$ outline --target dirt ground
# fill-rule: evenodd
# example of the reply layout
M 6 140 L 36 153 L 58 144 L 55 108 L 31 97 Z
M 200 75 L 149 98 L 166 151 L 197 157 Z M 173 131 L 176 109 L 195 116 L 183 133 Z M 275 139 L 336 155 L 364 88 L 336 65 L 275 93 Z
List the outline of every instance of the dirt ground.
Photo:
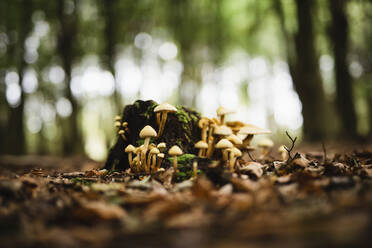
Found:
M 203 173 L 192 179 L 177 183 L 172 182 L 173 168 L 151 176 L 140 176 L 125 172 L 109 172 L 101 169 L 103 164 L 81 158 L 62 158 L 30 156 L 18 157 L 6 156 L 0 157 L 0 247 L 196 247 L 370 247 L 372 239 L 372 149 L 368 147 L 343 146 L 343 148 L 328 145 L 324 154 L 320 145 L 299 147 L 302 157 L 283 163 L 274 152 L 264 159 L 257 159 L 255 163 L 245 154 L 239 162 L 238 170 L 233 174 L 225 171 L 220 174 L 221 181 L 213 182 Z M 224 165 L 211 163 L 210 169 Z M 260 154 L 252 154 L 257 158 Z

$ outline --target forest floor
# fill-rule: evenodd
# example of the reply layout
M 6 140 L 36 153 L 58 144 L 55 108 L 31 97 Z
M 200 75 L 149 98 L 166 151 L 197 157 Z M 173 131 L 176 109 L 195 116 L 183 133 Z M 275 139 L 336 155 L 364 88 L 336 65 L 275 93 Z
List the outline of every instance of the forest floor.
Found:
M 370 247 L 372 236 L 372 147 L 329 145 L 324 152 L 321 145 L 304 145 L 295 150 L 303 154 L 302 158 L 287 165 L 279 161 L 277 154 L 269 155 L 267 159 L 257 160 L 255 167 L 246 154 L 239 162 L 240 170 L 235 174 L 227 173 L 225 184 L 213 183 L 204 175 L 178 183 L 171 182 L 172 168 L 158 177 L 146 176 L 136 179 L 126 172 L 108 172 L 100 169 L 104 165 L 84 158 L 63 158 L 28 156 L 20 157 L 6 156 L 0 157 L 0 247 L 190 247 L 360 247 Z M 257 170 L 248 169 L 247 165 Z

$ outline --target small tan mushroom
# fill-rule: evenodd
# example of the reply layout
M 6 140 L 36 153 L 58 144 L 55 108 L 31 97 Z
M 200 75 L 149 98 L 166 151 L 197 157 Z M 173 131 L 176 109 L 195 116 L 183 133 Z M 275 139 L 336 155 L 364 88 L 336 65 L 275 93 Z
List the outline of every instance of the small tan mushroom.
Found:
M 146 155 L 148 148 L 149 143 L 151 138 L 157 136 L 157 134 L 156 132 L 151 126 L 147 125 L 141 130 L 139 136 L 141 137 L 139 138 L 145 139 L 144 141 L 141 158 L 142 165 L 146 167 L 144 168 L 147 168 L 146 163 Z
M 121 119 L 121 116 L 117 115 L 116 117 L 115 115 L 115 121 L 119 121 L 120 123 Z
M 125 131 L 123 130 L 119 130 L 118 134 L 121 136 L 124 141 L 127 141 L 127 137 L 125 135 Z
M 159 113 L 161 113 L 161 119 L 159 127 L 158 136 L 159 137 L 161 137 L 162 134 L 166 123 L 168 113 L 172 113 L 177 112 L 177 108 L 176 108 L 172 105 L 168 103 L 163 103 L 154 108 L 154 112 L 158 114 Z
M 225 139 L 227 139 L 231 142 L 236 145 L 242 145 L 243 143 L 243 142 L 237 135 L 233 134 L 230 135 L 226 137 L 228 138 Z
M 262 157 L 264 158 L 268 153 L 271 147 L 275 146 L 274 145 L 273 141 L 267 138 L 260 140 L 258 144 L 258 148 L 259 146 L 262 150 Z
M 220 125 L 223 125 L 224 123 L 225 116 L 229 114 L 235 113 L 235 111 L 227 109 L 221 106 L 221 108 L 220 106 L 217 110 L 216 109 L 217 115 L 220 119 Z
M 285 145 L 281 145 L 278 149 L 279 154 L 280 153 L 282 161 L 283 161 L 287 160 L 288 156 L 288 151 L 287 153 L 286 147 Z
M 175 145 L 173 146 L 172 146 L 168 152 L 169 155 L 172 156 L 173 156 L 173 166 L 175 170 L 176 173 L 178 171 L 177 166 L 178 165 L 177 162 L 177 157 L 183 154 L 183 153 L 180 147 L 176 145 Z
M 164 142 L 162 142 L 158 144 L 157 147 L 162 153 L 166 148 L 166 143 Z
M 161 166 L 162 160 L 164 159 L 165 155 L 164 153 L 161 153 L 157 154 L 157 160 L 158 158 L 156 170 L 158 170 Z
M 157 154 L 161 153 L 160 152 L 158 148 L 155 147 L 151 149 L 149 153 L 148 162 L 147 161 L 148 168 L 156 169 L 155 168 L 156 164 L 156 160 Z M 152 162 L 151 160 L 152 158 Z
M 233 172 L 234 170 L 234 166 L 236 162 L 236 159 L 241 156 L 242 156 L 242 152 L 237 148 L 236 147 L 232 147 L 230 150 L 230 154 L 229 154 L 230 156 L 229 161 L 230 171 Z
M 229 140 L 225 139 L 221 139 L 215 146 L 215 148 L 220 149 L 222 149 L 223 160 L 226 161 L 228 160 L 228 149 L 233 147 L 233 145 Z
M 125 152 L 128 153 L 128 159 L 130 167 L 132 168 L 133 163 L 132 159 L 132 155 L 136 148 L 132 145 L 130 144 L 125 148 Z
M 225 125 L 219 125 L 221 126 L 216 126 L 215 125 L 213 134 L 216 136 L 218 136 L 218 138 L 217 140 L 224 138 L 232 134 L 232 130 L 228 127 Z M 215 146 L 214 143 L 216 141 L 212 140 L 213 141 L 212 143 L 208 143 L 208 146 L 207 157 L 211 157 L 213 154 Z
M 115 121 L 114 125 L 116 128 L 120 128 L 121 126 L 121 122 L 119 121 Z
M 252 139 L 253 139 L 254 135 L 265 134 L 270 134 L 271 132 L 272 131 L 262 128 L 261 128 L 251 124 L 247 124 L 239 130 L 238 135 L 247 135 L 246 138 L 243 139 L 243 142 L 245 146 L 249 146 Z
M 204 157 L 204 153 L 208 147 L 208 145 L 205 141 L 201 140 L 202 141 L 198 141 L 194 146 L 195 148 L 199 149 L 198 156 L 199 157 Z
M 209 123 L 212 121 L 206 117 L 202 117 L 199 121 L 198 123 L 198 127 L 202 130 L 201 133 L 201 140 L 205 142 L 207 142 L 207 133 L 209 125 Z

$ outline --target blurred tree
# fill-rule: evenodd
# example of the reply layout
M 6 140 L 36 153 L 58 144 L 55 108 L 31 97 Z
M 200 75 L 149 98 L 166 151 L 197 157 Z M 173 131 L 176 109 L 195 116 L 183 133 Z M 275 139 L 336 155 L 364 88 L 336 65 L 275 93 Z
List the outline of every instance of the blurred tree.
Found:
M 70 2 L 67 0 L 58 0 L 57 7 L 57 16 L 59 20 L 58 47 L 58 52 L 62 62 L 62 66 L 65 73 L 65 95 L 71 104 L 72 108 L 71 116 L 64 121 L 63 140 L 63 151 L 66 155 L 74 153 L 77 153 L 83 149 L 82 137 L 79 125 L 78 116 L 79 108 L 77 100 L 73 96 L 71 88 L 72 70 L 73 63 L 78 54 L 76 50 L 77 43 L 78 21 L 77 12 L 78 4 L 76 0 Z M 71 9 L 66 9 L 67 5 L 73 3 L 73 6 L 70 6 Z
M 281 27 L 286 45 L 286 52 L 291 76 L 296 90 L 302 103 L 303 125 L 304 135 L 307 140 L 320 140 L 324 138 L 326 132 L 325 129 L 326 124 L 325 119 L 325 109 L 326 103 L 322 85 L 322 80 L 320 76 L 317 51 L 314 43 L 315 37 L 313 27 L 312 14 L 314 1 L 310 0 L 296 0 L 295 2 L 297 13 L 297 31 L 294 35 L 288 31 L 285 24 L 286 20 L 281 1 L 277 0 L 274 3 L 275 9 L 280 21 L 280 27 Z
M 352 79 L 349 70 L 347 58 L 349 50 L 349 26 L 345 8 L 347 1 L 345 0 L 329 0 L 329 7 L 332 18 L 331 25 L 329 29 L 329 34 L 335 60 L 336 98 L 336 104 L 341 121 L 342 131 L 342 137 L 355 138 L 357 137 L 357 122 L 354 104 L 353 96 Z
M 25 153 L 26 147 L 24 124 L 24 108 L 25 96 L 21 86 L 22 84 L 24 72 L 26 65 L 24 58 L 25 56 L 25 42 L 32 28 L 32 23 L 31 19 L 32 15 L 32 0 L 23 0 L 21 1 L 7 2 L 6 7 L 7 15 L 7 33 L 8 37 L 13 37 L 14 41 L 9 43 L 8 49 L 6 54 L 8 67 L 14 67 L 18 76 L 18 82 L 11 82 L 17 84 L 20 90 L 20 94 L 18 102 L 13 107 L 8 102 L 8 116 L 7 131 L 6 152 L 10 154 L 21 154 Z

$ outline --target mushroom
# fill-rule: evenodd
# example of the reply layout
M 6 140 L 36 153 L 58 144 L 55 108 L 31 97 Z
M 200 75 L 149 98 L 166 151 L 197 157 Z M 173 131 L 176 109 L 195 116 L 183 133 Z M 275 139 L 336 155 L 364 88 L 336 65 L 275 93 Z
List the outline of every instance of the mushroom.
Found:
M 286 147 L 285 145 L 281 145 L 278 149 L 279 154 L 280 153 L 282 161 L 285 161 L 288 157 L 288 150 L 287 152 Z
M 117 115 L 115 117 L 115 121 L 119 121 L 120 123 L 121 120 L 121 116 Z
M 213 134 L 214 130 L 217 125 L 216 123 L 212 121 L 212 122 L 209 123 L 208 132 L 208 139 L 207 144 L 208 142 L 208 148 L 206 152 L 206 157 L 210 158 L 212 156 L 214 147 L 214 139 Z
M 215 146 L 215 148 L 220 149 L 222 149 L 223 160 L 226 161 L 228 160 L 228 149 L 233 147 L 233 145 L 229 140 L 225 139 L 221 139 Z
M 227 139 L 231 142 L 236 145 L 242 145 L 243 143 L 242 139 L 240 139 L 237 135 L 233 134 L 231 134 L 225 139 Z
M 263 134 L 270 134 L 271 132 L 270 130 L 258 127 L 254 125 L 250 124 L 246 124 L 244 127 L 240 128 L 240 129 L 237 135 L 243 137 L 241 136 L 248 135 L 243 139 L 243 143 L 245 146 L 249 146 L 252 139 L 253 139 L 254 135 Z
M 219 126 L 215 126 L 214 131 L 214 135 L 219 137 L 219 139 L 221 139 L 227 136 L 232 134 L 232 130 L 228 127 L 225 125 L 221 125 Z M 209 143 L 208 146 L 207 157 L 211 157 L 213 155 L 214 149 L 214 142 L 212 139 L 212 143 Z
M 148 149 L 148 147 L 150 140 L 152 137 L 156 137 L 157 135 L 156 131 L 151 127 L 152 126 L 147 125 L 140 131 L 139 137 L 143 139 L 143 138 L 145 139 L 144 142 L 142 152 L 141 159 L 142 163 L 145 167 L 146 169 L 146 153 Z
M 173 156 L 173 165 L 176 173 L 177 171 L 177 156 L 179 156 L 183 154 L 183 153 L 179 146 L 175 145 L 173 146 L 172 146 L 168 152 L 169 155 L 172 156 Z
M 116 121 L 115 120 L 114 125 L 116 128 L 120 128 L 121 126 L 121 122 L 120 121 Z
M 122 126 L 127 133 L 129 131 L 128 126 L 128 122 L 124 122 L 123 121 Z
M 163 154 L 165 153 L 159 153 L 158 155 L 157 153 L 157 158 L 158 158 L 156 170 L 158 170 L 161 166 L 162 160 L 163 160 L 165 155 Z
M 262 148 L 262 157 L 265 157 L 268 153 L 270 148 L 273 147 L 274 144 L 273 141 L 267 138 L 260 140 L 258 144 L 258 147 Z
M 201 140 L 202 141 L 198 141 L 194 146 L 195 148 L 199 149 L 199 151 L 198 156 L 200 157 L 204 157 L 204 153 L 207 148 L 208 148 L 208 144 L 205 141 Z
M 229 153 L 230 157 L 229 159 L 230 171 L 233 172 L 234 170 L 234 166 L 237 158 L 241 156 L 242 156 L 242 152 L 237 148 L 236 147 L 232 147 L 230 150 L 230 155 Z
M 162 153 L 166 148 L 166 143 L 164 142 L 162 142 L 158 144 L 157 147 Z
M 177 109 L 172 105 L 168 103 L 163 103 L 154 108 L 154 112 L 158 114 L 156 115 L 159 116 L 158 113 L 161 113 L 161 118 L 160 124 L 159 126 L 158 137 L 161 137 L 162 133 L 163 133 L 164 127 L 166 123 L 168 113 L 172 113 L 177 112 Z M 160 117 L 157 117 L 158 120 Z
M 207 133 L 210 121 L 207 117 L 203 117 L 199 120 L 198 125 L 198 127 L 202 130 L 201 133 L 201 140 L 205 142 L 207 141 Z
M 121 136 L 124 141 L 127 141 L 127 139 L 125 135 L 125 131 L 123 130 L 119 130 L 118 134 Z
M 240 129 L 246 125 L 246 124 L 240 121 L 228 121 L 230 122 L 226 122 L 226 125 L 231 128 L 234 133 L 234 134 L 238 133 Z
M 218 117 L 220 117 L 220 125 L 223 125 L 224 123 L 225 115 L 235 113 L 235 111 L 227 109 L 221 106 L 222 107 L 219 107 L 216 111 Z
M 150 168 L 154 169 L 156 165 L 156 158 L 157 154 L 161 153 L 160 152 L 158 148 L 155 147 L 151 149 L 149 153 L 147 165 L 148 165 L 148 169 Z M 152 163 L 151 161 L 152 158 Z
M 136 148 L 132 145 L 130 144 L 125 148 L 125 152 L 128 153 L 128 159 L 130 167 L 132 168 L 133 163 L 132 159 L 132 155 Z

